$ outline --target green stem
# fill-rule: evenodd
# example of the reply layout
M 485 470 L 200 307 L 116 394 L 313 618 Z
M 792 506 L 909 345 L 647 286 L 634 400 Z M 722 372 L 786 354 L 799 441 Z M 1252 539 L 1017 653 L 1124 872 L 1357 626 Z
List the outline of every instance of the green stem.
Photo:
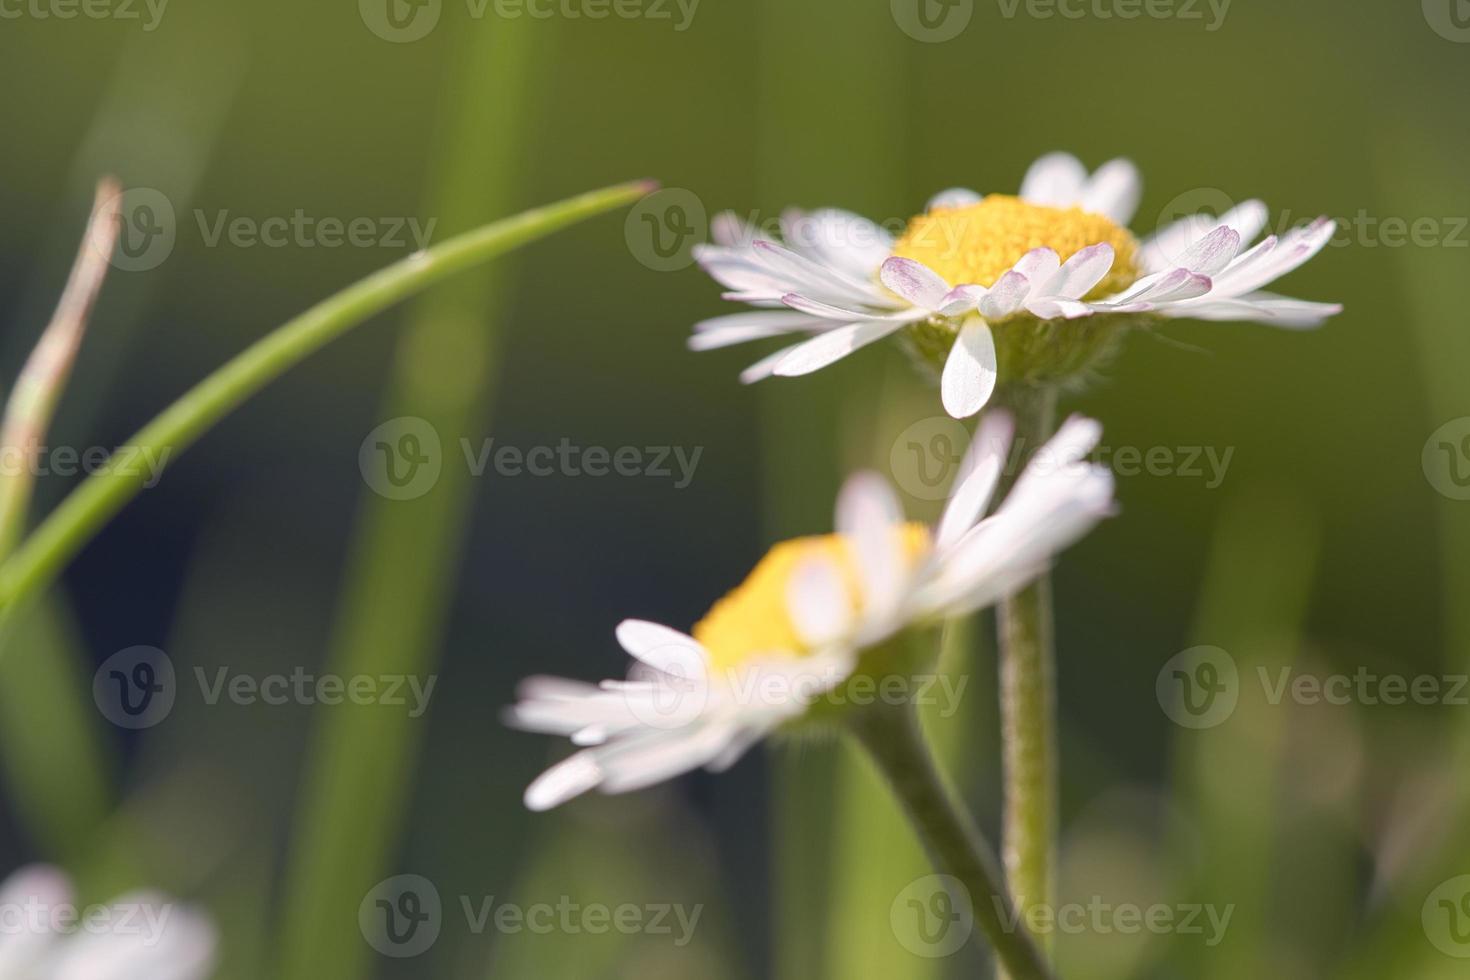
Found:
M 652 190 L 650 182 L 634 182 L 594 191 L 496 222 L 410 256 L 355 283 L 275 330 L 210 375 L 133 436 L 128 445 L 156 459 L 173 459 L 222 418 L 277 377 L 332 340 L 398 302 L 451 275 L 582 220 L 631 203 Z M 143 488 L 148 475 L 135 465 L 101 469 L 78 486 L 0 568 L 0 608 L 12 605 L 48 584 L 65 564 L 101 527 Z
M 409 823 L 410 806 L 433 808 L 435 800 L 415 800 L 416 780 L 432 714 L 375 711 L 371 706 L 346 705 L 316 714 L 307 750 L 279 912 L 277 980 L 354 980 L 374 974 L 373 949 L 364 941 L 355 915 L 321 915 L 321 910 L 353 909 L 391 869 Z M 431 680 L 438 674 L 459 563 L 474 505 L 497 488 L 474 485 L 470 468 L 445 466 L 431 492 L 415 500 L 387 499 L 364 488 L 328 651 L 328 671 L 335 676 L 395 676 Z M 522 19 L 457 35 L 445 59 L 443 143 L 437 150 L 426 212 L 457 222 L 456 232 L 511 208 L 524 182 L 528 123 L 536 117 L 555 32 Z M 380 418 L 419 417 L 447 440 L 458 434 L 492 431 L 490 415 L 501 375 L 505 316 L 518 262 L 509 256 L 486 273 L 437 286 L 414 301 L 401 334 Z M 514 855 L 491 849 L 470 859 L 481 875 L 504 876 Z M 415 852 L 432 863 L 437 848 L 454 849 L 446 839 Z M 525 92 L 518 98 L 488 99 L 484 92 Z
M 1003 758 L 1003 858 L 1012 897 L 1024 913 L 1031 908 L 1054 908 L 1058 817 L 1058 775 L 1052 594 L 1049 576 L 1043 575 L 1022 591 L 1004 601 L 999 608 L 999 688 Z M 1018 386 L 1002 392 L 999 402 L 1013 413 L 1021 458 L 1011 480 L 1053 433 L 1056 401 L 1055 388 Z M 1050 944 L 1044 937 L 1042 947 L 1049 952 Z
M 1052 976 L 1036 943 L 1020 919 L 1004 883 L 994 852 L 949 790 L 933 761 L 912 705 L 877 705 L 855 715 L 850 727 L 890 783 L 937 870 L 958 880 L 968 894 L 958 896 L 994 949 L 1005 973 L 1016 980 L 1049 980 Z

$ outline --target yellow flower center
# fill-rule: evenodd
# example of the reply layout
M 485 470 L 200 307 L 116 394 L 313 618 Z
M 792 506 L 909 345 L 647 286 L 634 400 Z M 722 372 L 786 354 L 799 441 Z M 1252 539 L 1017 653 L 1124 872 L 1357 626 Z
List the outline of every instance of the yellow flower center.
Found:
M 842 571 L 853 613 L 861 611 L 861 593 L 855 559 L 848 541 L 837 534 L 799 538 L 777 544 L 765 555 L 742 584 L 714 605 L 691 633 L 709 652 L 716 670 L 734 668 L 752 656 L 784 652 L 801 655 L 811 652 L 802 641 L 788 611 L 787 591 L 793 572 L 809 558 L 824 558 L 835 562 Z M 903 555 L 913 565 L 929 548 L 929 530 L 922 524 L 908 523 L 899 530 Z
M 895 255 L 919 261 L 954 285 L 975 284 L 990 287 L 1028 251 L 1042 247 L 1052 248 L 1063 262 L 1083 248 L 1104 242 L 1111 244 L 1116 256 L 1109 274 L 1088 294 L 1088 299 L 1107 295 L 1127 287 L 1139 277 L 1136 259 L 1138 244 L 1130 232 L 1106 217 L 1074 207 L 1063 208 L 1035 205 L 1012 196 L 992 195 L 973 205 L 933 210 L 912 219 L 894 249 Z

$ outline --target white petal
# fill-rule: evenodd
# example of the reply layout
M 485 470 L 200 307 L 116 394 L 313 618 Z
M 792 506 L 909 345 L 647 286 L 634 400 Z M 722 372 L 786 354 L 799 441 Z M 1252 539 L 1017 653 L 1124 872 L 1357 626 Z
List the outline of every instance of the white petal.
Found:
M 599 750 L 598 764 L 604 774 L 598 788 L 601 792 L 616 794 L 639 790 L 701 767 L 720 756 L 738 733 L 737 726 L 727 723 L 711 723 L 667 737 L 619 743 Z
M 1212 277 L 1221 272 L 1236 257 L 1241 241 L 1240 233 L 1227 226 L 1221 226 L 1191 245 L 1181 257 L 1177 265 L 1197 274 Z
M 892 252 L 893 238 L 890 233 L 872 221 L 850 212 L 828 208 L 787 218 L 782 224 L 787 244 L 816 261 L 859 279 L 871 279 L 881 264 Z
M 42 921 L 31 922 L 29 915 L 0 933 L 0 977 L 29 977 L 39 961 L 53 943 L 60 929 L 52 917 L 53 910 L 60 910 L 74 902 L 72 888 L 66 875 L 56 868 L 44 865 L 33 865 L 22 868 L 8 877 L 0 888 L 0 909 L 24 909 L 32 906 L 40 912 Z
M 804 314 L 745 313 L 704 322 L 696 325 L 696 332 L 687 339 L 687 346 L 694 351 L 711 350 L 823 326 L 822 322 Z M 742 322 L 732 322 L 728 325 L 715 325 L 721 320 L 735 321 L 738 316 L 752 318 Z
M 136 893 L 108 902 L 107 919 L 94 919 L 107 925 L 102 931 L 81 930 L 58 947 L 58 954 L 43 975 L 51 980 L 200 980 L 210 972 L 216 941 L 215 929 L 206 917 L 189 909 L 177 907 L 168 897 L 154 893 Z
M 1082 163 L 1071 154 L 1056 152 L 1041 157 L 1031 165 L 1022 183 L 1020 195 L 1023 199 L 1034 204 L 1063 207 L 1078 203 L 1088 175 Z
M 1043 320 L 1058 319 L 1073 319 L 1092 315 L 1097 311 L 1092 305 L 1074 300 L 1043 298 L 1027 298 L 1026 309 L 1036 317 Z
M 788 293 L 781 297 L 783 303 L 792 309 L 812 317 L 849 323 L 859 320 L 868 321 L 883 321 L 908 322 L 923 318 L 926 311 L 912 308 L 879 315 L 866 308 L 855 308 L 834 305 L 820 302 L 796 293 Z M 831 325 L 822 325 L 829 329 Z
M 1191 215 L 1166 226 L 1144 241 L 1139 256 L 1144 268 L 1155 272 L 1178 266 L 1180 258 L 1194 242 L 1220 226 L 1232 227 L 1239 234 L 1242 243 L 1253 241 L 1265 225 L 1269 214 L 1263 202 L 1252 198 L 1230 209 L 1218 217 L 1206 214 Z
M 814 557 L 804 560 L 792 573 L 787 588 L 787 606 L 798 635 L 807 648 L 819 647 L 836 640 L 850 627 L 852 616 L 851 602 L 841 570 L 834 561 L 824 557 Z
M 593 753 L 598 750 L 583 750 L 549 769 L 530 784 L 523 796 L 524 805 L 530 810 L 539 812 L 553 808 L 596 787 L 603 779 L 603 770 L 598 766 Z
M 1293 271 L 1319 253 L 1331 240 L 1336 229 L 1336 223 L 1326 218 L 1320 218 L 1311 225 L 1294 230 L 1283 237 L 1273 250 L 1249 254 L 1249 265 L 1243 255 L 1241 262 L 1229 268 L 1218 277 L 1216 297 L 1236 296 L 1256 290 Z
M 801 344 L 795 344 L 779 350 L 763 358 L 742 371 L 739 377 L 742 384 L 750 384 L 769 377 L 773 374 L 776 367 L 785 357 L 799 348 Z
M 1142 193 L 1142 181 L 1136 166 L 1129 159 L 1117 158 L 1106 163 L 1093 173 L 1082 189 L 1079 204 L 1084 210 L 1106 216 L 1125 228 L 1135 214 Z
M 978 309 L 982 316 L 993 322 L 1004 318 L 1021 309 L 1031 289 L 1031 283 L 1025 276 L 1013 270 L 1003 274 L 979 302 Z
M 800 293 L 816 299 L 838 303 L 876 303 L 882 305 L 892 305 L 892 300 L 870 284 L 835 268 L 823 265 L 793 251 L 768 241 L 757 241 L 753 247 L 755 254 L 774 273 L 789 279 L 792 285 L 783 291 Z
M 863 347 L 887 337 L 906 325 L 901 321 L 863 321 L 829 330 L 793 348 L 774 366 L 773 373 L 780 376 L 791 377 L 808 374 L 827 366 Z
M 935 312 L 944 316 L 954 317 L 975 310 L 988 291 L 985 287 L 977 285 L 962 285 L 956 287 L 943 297 L 939 306 Z
M 1110 272 L 1115 256 L 1114 250 L 1109 243 L 1100 243 L 1082 249 L 1070 256 L 1054 275 L 1036 288 L 1036 293 L 1047 298 L 1080 299 L 1095 287 Z
M 741 218 L 732 211 L 725 211 L 717 214 L 711 219 L 710 229 L 712 238 L 718 245 L 728 248 L 738 248 L 747 247 L 759 237 L 759 230 L 753 225 Z
M 698 642 L 686 634 L 662 625 L 646 621 L 630 619 L 623 621 L 616 627 L 615 634 L 620 645 L 632 656 L 657 670 L 682 678 L 702 676 L 709 661 L 709 655 Z
M 1209 277 L 1197 275 L 1184 268 L 1177 268 L 1167 272 L 1152 274 L 1141 279 L 1122 293 L 1101 303 L 1094 304 L 1094 308 L 1102 311 L 1125 312 L 1150 310 L 1159 304 L 1187 299 L 1208 294 L 1213 284 Z
M 972 190 L 964 188 L 952 188 L 941 192 L 930 199 L 925 208 L 926 212 L 930 212 L 942 209 L 953 209 L 970 206 L 978 203 L 983 200 L 983 196 Z
M 858 473 L 847 480 L 839 494 L 836 517 L 836 530 L 847 539 L 854 550 L 863 599 L 864 616 L 885 614 L 897 604 L 905 574 L 905 565 L 897 530 L 902 520 L 902 510 L 890 485 L 875 473 Z
M 1113 512 L 1113 478 L 1110 469 L 1096 464 L 1066 463 L 1090 446 L 1096 432 L 1094 423 L 1074 418 L 1038 454 L 997 512 L 967 532 L 945 552 L 934 574 L 915 594 L 914 605 L 927 611 L 953 615 L 989 604 L 1021 587 L 1046 568 L 1053 555 L 1078 540 L 1099 521 Z
M 1042 247 L 1028 251 L 1013 265 L 1012 270 L 1024 276 L 1031 284 L 1044 283 L 1058 273 L 1061 264 L 1058 254 L 1050 248 Z
M 810 323 L 809 318 L 793 312 L 777 311 L 747 311 L 718 316 L 699 321 L 693 328 L 695 333 L 707 333 L 739 327 L 801 328 Z
M 1003 506 L 1011 506 L 1013 502 L 1026 496 L 1033 484 L 1041 483 L 1049 475 L 1073 469 L 1097 446 L 1102 434 L 1101 423 L 1078 414 L 1068 418 L 1048 442 L 1038 449 L 1019 478 Z
M 1342 304 L 1314 302 L 1278 296 L 1268 292 L 1256 292 L 1237 297 L 1215 300 L 1208 296 L 1188 303 L 1162 306 L 1159 311 L 1162 315 L 1213 321 L 1252 321 L 1287 329 L 1311 329 L 1319 326 L 1328 318 L 1342 311 Z
M 997 382 L 997 356 L 993 335 L 987 323 L 978 316 L 968 320 L 962 328 L 945 363 L 941 383 L 942 402 L 947 412 L 954 418 L 967 418 L 975 414 L 989 401 Z
M 1004 411 L 994 410 L 983 416 L 961 466 L 959 474 L 936 533 L 936 549 L 942 552 L 950 547 L 978 521 L 989 505 L 1007 461 L 1014 430 L 1013 416 Z
M 891 257 L 882 264 L 880 277 L 885 286 L 915 305 L 931 311 L 937 310 L 943 303 L 951 288 L 949 283 L 922 263 L 907 258 Z

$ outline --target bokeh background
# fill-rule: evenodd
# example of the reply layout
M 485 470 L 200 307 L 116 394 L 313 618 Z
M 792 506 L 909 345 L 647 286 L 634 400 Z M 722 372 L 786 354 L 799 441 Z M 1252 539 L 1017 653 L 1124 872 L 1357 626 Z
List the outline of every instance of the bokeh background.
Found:
M 978 935 L 949 954 L 914 916 L 929 869 L 870 771 L 842 744 L 794 743 L 756 751 L 734 771 L 532 817 L 519 792 L 564 746 L 502 729 L 498 715 L 526 673 L 615 677 L 624 667 L 611 630 L 626 615 L 688 627 L 781 535 L 824 531 L 843 474 L 870 465 L 914 489 L 896 446 L 941 411 L 895 349 L 873 349 L 814 378 L 742 388 L 734 377 L 759 351 L 686 352 L 688 325 L 723 311 L 717 287 L 683 261 L 706 216 L 727 207 L 769 222 L 787 205 L 840 205 L 893 224 L 949 185 L 1013 192 L 1032 158 L 1053 149 L 1136 160 L 1147 182 L 1135 232 L 1193 208 L 1264 197 L 1279 229 L 1326 213 L 1344 222 L 1332 247 L 1281 285 L 1286 293 L 1347 306 L 1320 332 L 1187 322 L 1132 339 L 1094 385 L 1063 404 L 1105 420 L 1108 446 L 1168 450 L 1164 473 L 1120 473 L 1121 514 L 1068 555 L 1058 570 L 1065 902 L 1232 910 L 1224 934 L 1091 927 L 1054 936 L 1065 977 L 1460 977 L 1470 954 L 1470 853 L 1465 786 L 1470 704 L 1272 701 L 1258 674 L 1460 676 L 1470 669 L 1470 455 L 1467 118 L 1470 36 L 1462 1 L 1185 3 L 1157 7 L 966 0 L 920 12 L 909 0 L 704 0 L 695 7 L 558 5 L 396 5 L 397 29 L 380 2 L 122 5 L 64 20 L 40 2 L 1 7 L 0 356 L 12 376 L 57 297 L 100 174 L 160 195 L 172 212 L 173 245 L 111 276 L 53 433 L 53 446 L 115 446 L 204 374 L 302 308 L 412 250 L 407 244 L 243 246 L 207 234 L 222 216 L 435 221 L 433 238 L 592 187 L 648 176 L 681 193 L 641 211 L 684 237 L 665 261 L 638 211 L 591 220 L 379 318 L 308 361 L 212 432 L 106 529 L 17 628 L 0 663 L 1 861 L 63 863 L 93 900 L 146 883 L 207 906 L 222 926 L 220 977 L 950 977 L 989 969 Z M 260 678 L 296 670 L 437 677 L 429 710 L 206 702 L 195 669 Z M 952 775 L 994 832 L 998 772 L 989 620 L 959 634 L 949 667 L 971 679 L 956 713 L 932 722 Z M 674 447 L 701 452 L 694 478 L 472 475 L 460 448 L 495 446 Z M 699 907 L 690 936 L 477 926 L 486 903 Z M 174 709 L 143 731 L 112 725 L 92 694 L 99 665 L 138 644 L 165 650 L 178 675 Z M 358 454 L 374 428 L 404 415 L 426 421 L 442 439 L 442 476 L 415 500 L 385 499 Z M 1238 672 L 1235 712 L 1200 731 L 1171 722 L 1155 683 L 1170 658 L 1204 644 L 1225 651 Z M 414 958 L 383 956 L 358 913 L 379 882 L 406 873 L 426 878 L 442 901 L 438 939 Z M 1193 449 L 1232 454 L 1220 480 L 1185 472 Z M 44 477 L 37 506 L 50 508 L 77 479 Z

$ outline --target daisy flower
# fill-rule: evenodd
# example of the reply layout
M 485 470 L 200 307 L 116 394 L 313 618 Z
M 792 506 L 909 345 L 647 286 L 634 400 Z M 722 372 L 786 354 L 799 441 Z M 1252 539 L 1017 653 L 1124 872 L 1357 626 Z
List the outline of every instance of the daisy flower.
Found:
M 1032 458 L 999 508 L 985 518 L 1008 458 L 1013 426 L 1008 414 L 987 413 L 968 452 L 936 529 L 906 521 L 888 482 L 869 472 L 850 478 L 836 504 L 836 533 L 776 544 L 741 585 L 714 606 L 689 634 L 646 621 L 628 620 L 616 627 L 617 642 L 635 659 L 628 679 L 589 684 L 545 676 L 525 680 L 506 720 L 514 728 L 566 736 L 583 749 L 541 775 L 524 794 L 529 809 L 544 810 L 594 788 L 610 794 L 636 790 L 700 767 L 722 771 L 771 731 L 859 699 L 840 697 L 839 687 L 856 676 L 891 676 L 908 671 L 900 635 L 996 603 L 1043 573 L 1053 556 L 1077 540 L 1113 509 L 1112 472 L 1083 460 L 1101 437 L 1098 423 L 1075 416 Z
M 0 980 L 203 980 L 211 974 L 216 943 L 214 927 L 200 913 L 183 908 L 162 894 L 142 892 L 124 896 L 102 905 L 78 907 L 71 883 L 62 872 L 49 866 L 33 866 L 17 871 L 0 885 Z
M 1166 226 L 1140 242 L 1127 228 L 1141 197 L 1140 177 L 1132 162 L 1115 158 L 1091 174 L 1071 154 L 1053 153 L 1033 163 L 1017 196 L 980 194 L 959 188 L 941 193 L 897 236 L 858 215 L 833 209 L 783 214 L 779 244 L 727 213 L 712 222 L 712 243 L 695 253 L 704 270 L 728 289 L 724 298 L 763 309 L 706 320 L 696 326 L 689 347 L 703 351 L 770 337 L 801 338 L 745 370 L 742 381 L 809 374 L 879 340 L 899 333 L 925 362 L 939 369 L 943 405 L 952 416 L 969 418 L 987 403 L 1002 371 L 1008 381 L 1054 382 L 1079 375 L 1094 363 L 1124 327 L 1162 318 L 1257 321 L 1289 328 L 1315 327 L 1342 307 L 1280 296 L 1263 288 L 1305 263 L 1330 241 L 1336 224 L 1325 218 L 1251 244 L 1265 227 L 1269 212 L 1259 200 L 1249 200 L 1220 216 L 1196 215 Z

